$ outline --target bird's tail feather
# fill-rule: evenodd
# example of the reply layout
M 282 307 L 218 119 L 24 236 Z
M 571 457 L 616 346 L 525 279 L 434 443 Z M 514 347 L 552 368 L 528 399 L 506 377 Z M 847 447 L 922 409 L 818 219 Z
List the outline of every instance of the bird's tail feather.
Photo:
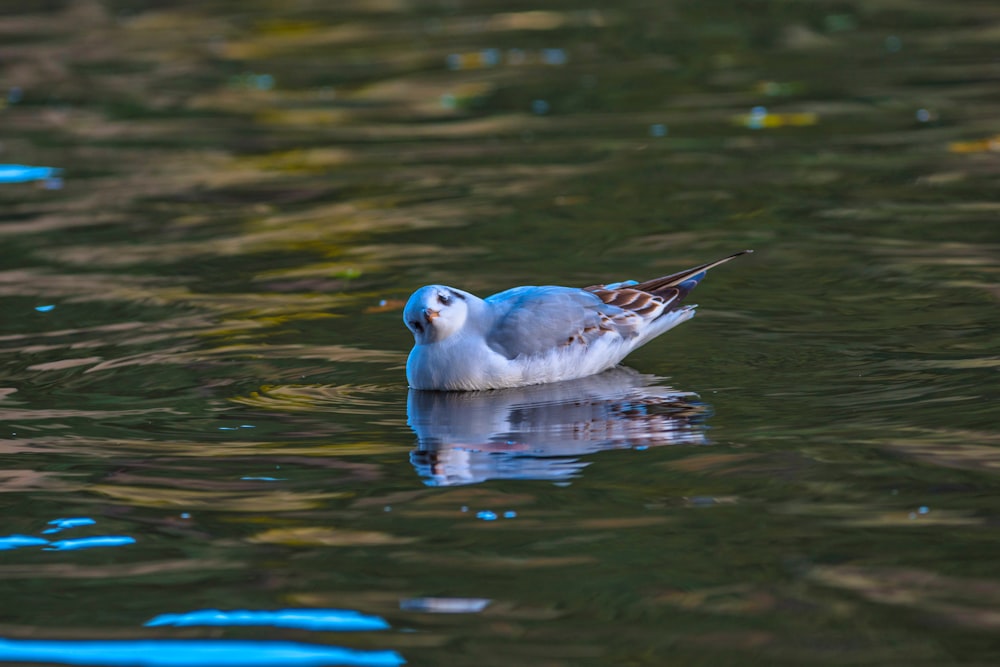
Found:
M 689 269 L 634 285 L 632 288 L 655 294 L 660 290 L 668 288 L 681 288 L 682 295 L 685 295 L 693 289 L 704 276 L 707 271 L 742 255 L 754 252 L 748 249 L 733 254 L 716 261 L 700 265 Z M 684 285 L 691 282 L 690 286 Z

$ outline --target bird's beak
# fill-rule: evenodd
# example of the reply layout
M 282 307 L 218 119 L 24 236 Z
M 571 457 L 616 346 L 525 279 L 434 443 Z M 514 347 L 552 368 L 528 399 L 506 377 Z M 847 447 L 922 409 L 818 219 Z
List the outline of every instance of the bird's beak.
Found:
M 433 320 L 439 317 L 439 312 L 428 308 L 423 311 L 423 313 L 425 320 L 428 324 L 431 324 Z

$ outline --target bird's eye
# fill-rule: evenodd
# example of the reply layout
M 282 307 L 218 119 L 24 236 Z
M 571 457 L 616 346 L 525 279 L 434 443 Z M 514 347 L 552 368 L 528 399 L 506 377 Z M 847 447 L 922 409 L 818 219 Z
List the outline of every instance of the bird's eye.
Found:
M 416 320 L 412 320 L 409 324 L 414 331 L 418 333 L 423 333 L 423 326 L 420 322 Z
M 441 304 L 446 306 L 450 304 L 451 300 L 451 296 L 445 293 L 438 293 L 438 299 Z

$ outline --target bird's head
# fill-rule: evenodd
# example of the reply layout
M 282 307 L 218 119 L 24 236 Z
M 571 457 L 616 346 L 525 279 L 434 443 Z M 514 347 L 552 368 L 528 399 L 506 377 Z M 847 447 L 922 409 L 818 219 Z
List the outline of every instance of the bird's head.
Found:
M 411 295 L 404 309 L 403 317 L 405 325 L 414 335 L 416 344 L 432 343 L 443 340 L 460 330 L 465 323 L 468 315 L 468 299 L 471 295 L 456 289 L 440 285 L 429 285 L 419 289 Z

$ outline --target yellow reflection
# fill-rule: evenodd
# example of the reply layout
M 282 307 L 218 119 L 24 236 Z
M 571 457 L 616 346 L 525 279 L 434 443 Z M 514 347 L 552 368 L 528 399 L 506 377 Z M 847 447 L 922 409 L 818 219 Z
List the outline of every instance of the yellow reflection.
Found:
M 89 491 L 137 506 L 182 508 L 186 510 L 199 509 L 239 512 L 262 512 L 266 513 L 315 509 L 332 499 L 347 497 L 348 493 L 304 493 L 284 491 L 255 492 L 251 495 L 245 491 L 204 491 L 185 489 L 137 486 L 98 484 L 89 487 Z
M 258 123 L 265 124 L 312 127 L 328 125 L 338 125 L 346 123 L 350 118 L 350 114 L 342 110 L 336 109 L 329 109 L 315 108 L 313 109 L 272 109 L 258 113 L 254 118 Z
M 269 530 L 249 538 L 251 542 L 259 543 L 280 544 L 288 546 L 329 546 L 342 547 L 365 546 L 387 546 L 412 543 L 418 538 L 395 536 L 387 533 L 376 531 L 362 531 L 321 527 L 300 527 Z
M 387 408 L 387 401 L 373 398 L 380 394 L 385 394 L 388 388 L 377 385 L 280 385 L 262 387 L 259 392 L 252 392 L 250 395 L 232 398 L 233 402 L 258 408 L 286 411 L 334 411 L 350 414 L 383 414 Z
M 978 140 L 959 142 L 953 142 L 948 145 L 949 152 L 962 154 L 969 153 L 994 152 L 1000 152 L 1000 133 L 992 136 Z

